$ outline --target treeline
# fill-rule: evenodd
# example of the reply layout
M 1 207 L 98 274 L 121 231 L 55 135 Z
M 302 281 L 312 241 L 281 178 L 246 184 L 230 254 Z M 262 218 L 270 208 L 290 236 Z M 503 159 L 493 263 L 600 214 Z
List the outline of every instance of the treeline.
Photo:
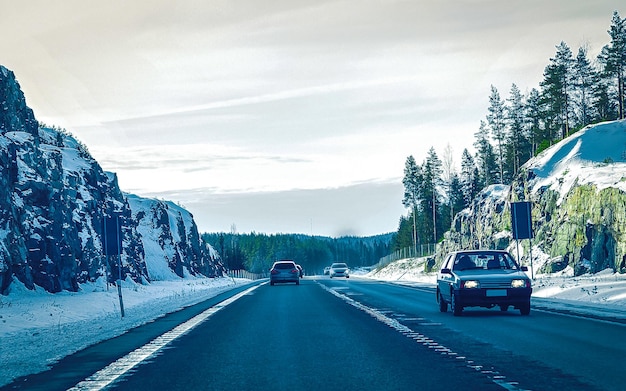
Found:
M 307 274 L 321 274 L 324 268 L 334 262 L 345 262 L 352 268 L 363 266 L 370 266 L 377 263 L 379 259 L 389 254 L 392 247 L 391 243 L 395 234 L 391 233 L 369 237 L 345 237 L 335 238 L 294 234 L 275 234 L 271 235 L 254 233 L 247 234 L 231 233 L 206 233 L 202 235 L 203 239 L 214 247 L 220 254 L 225 266 L 229 269 L 245 269 L 254 273 L 261 273 L 269 270 L 274 261 L 281 259 L 293 259 L 302 266 Z
M 611 41 L 604 46 L 593 62 L 589 59 L 587 47 L 579 47 L 575 57 L 566 43 L 562 42 L 556 46 L 556 52 L 544 69 L 543 78 L 538 88 L 533 88 L 524 95 L 514 82 L 506 99 L 502 98 L 497 88 L 491 85 L 488 112 L 475 135 L 475 155 L 464 149 L 461 156 L 460 172 L 456 172 L 451 149 L 447 148 L 441 160 L 432 147 L 422 164 L 418 164 L 412 155 L 406 159 L 403 182 L 405 190 L 402 204 L 410 210 L 409 215 L 400 218 L 395 247 L 399 249 L 417 244 L 438 242 L 449 228 L 455 214 L 469 205 L 481 189 L 492 184 L 511 182 L 525 162 L 543 150 L 587 125 L 604 121 L 625 119 L 626 21 L 615 10 L 608 33 Z

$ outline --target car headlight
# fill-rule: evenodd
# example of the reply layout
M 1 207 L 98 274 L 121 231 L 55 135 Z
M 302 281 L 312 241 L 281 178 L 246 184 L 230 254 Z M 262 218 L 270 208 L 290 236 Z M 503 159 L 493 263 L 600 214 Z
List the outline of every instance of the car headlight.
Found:
M 469 280 L 463 282 L 462 287 L 468 289 L 475 289 L 480 288 L 480 282 L 477 280 Z
M 515 279 L 511 281 L 511 287 L 514 288 L 524 288 L 528 286 L 528 284 L 527 280 L 523 279 Z

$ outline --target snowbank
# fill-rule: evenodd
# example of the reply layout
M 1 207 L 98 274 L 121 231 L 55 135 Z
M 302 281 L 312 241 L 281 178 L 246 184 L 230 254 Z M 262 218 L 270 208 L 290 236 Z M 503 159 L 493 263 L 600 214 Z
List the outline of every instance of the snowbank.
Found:
M 13 283 L 9 296 L 0 296 L 0 387 L 17 377 L 46 370 L 47 366 L 66 356 L 98 342 L 119 335 L 132 328 L 151 321 L 167 313 L 198 303 L 249 281 L 245 279 L 215 278 L 186 278 L 176 280 L 156 281 L 146 285 L 135 284 L 129 280 L 123 283 L 123 301 L 126 317 L 121 317 L 117 289 L 113 286 L 107 287 L 103 281 L 81 285 L 81 291 L 51 294 L 40 288 L 31 292 L 18 283 Z

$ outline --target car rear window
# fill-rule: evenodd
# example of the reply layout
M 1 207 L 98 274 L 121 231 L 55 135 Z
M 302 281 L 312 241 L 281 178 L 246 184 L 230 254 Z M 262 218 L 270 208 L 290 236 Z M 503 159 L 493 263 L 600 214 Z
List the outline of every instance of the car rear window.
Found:
M 286 263 L 276 263 L 274 266 L 274 268 L 279 269 L 290 269 L 295 268 L 295 265 L 296 264 L 284 262 Z

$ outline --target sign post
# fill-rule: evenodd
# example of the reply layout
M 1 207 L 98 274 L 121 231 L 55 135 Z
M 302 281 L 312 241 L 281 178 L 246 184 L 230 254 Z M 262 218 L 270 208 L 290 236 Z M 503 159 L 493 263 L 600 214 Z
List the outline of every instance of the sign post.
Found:
M 534 274 L 532 254 L 532 240 L 533 236 L 532 221 L 532 203 L 524 201 L 525 202 L 517 202 L 511 203 L 511 213 L 513 237 L 517 242 L 517 251 L 518 259 L 520 259 L 519 252 L 519 239 L 529 239 L 529 251 L 531 271 L 531 278 L 534 279 Z
M 104 216 L 104 246 L 107 259 L 111 256 L 117 256 L 118 262 L 118 275 L 117 284 L 119 301 L 120 305 L 121 317 L 125 316 L 121 287 L 122 275 L 122 267 L 121 263 L 122 259 L 122 234 L 119 219 L 120 213 L 113 212 L 111 216 Z

